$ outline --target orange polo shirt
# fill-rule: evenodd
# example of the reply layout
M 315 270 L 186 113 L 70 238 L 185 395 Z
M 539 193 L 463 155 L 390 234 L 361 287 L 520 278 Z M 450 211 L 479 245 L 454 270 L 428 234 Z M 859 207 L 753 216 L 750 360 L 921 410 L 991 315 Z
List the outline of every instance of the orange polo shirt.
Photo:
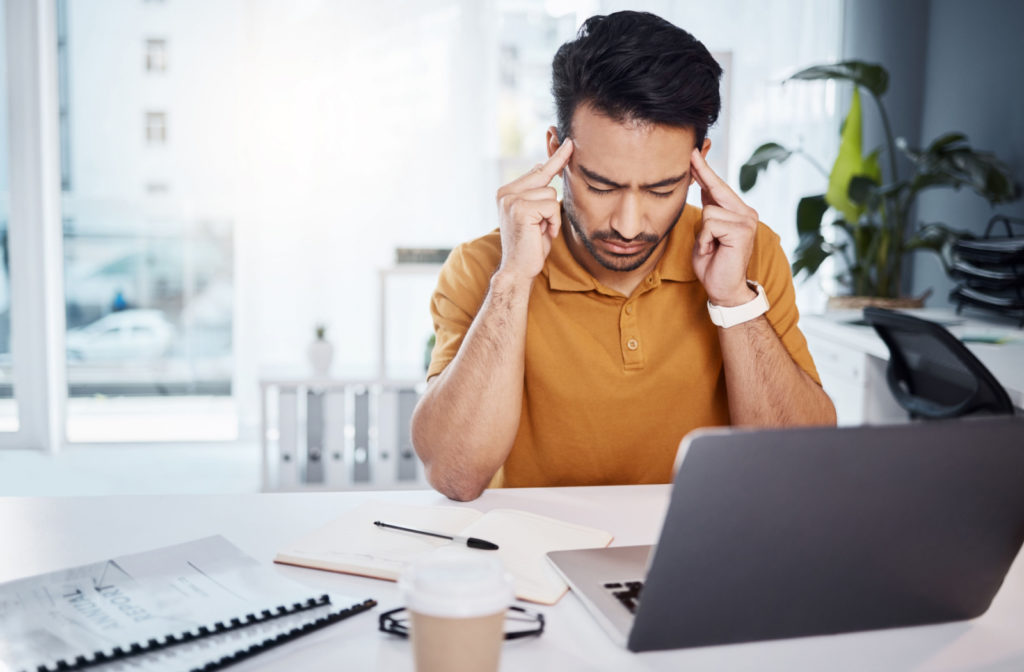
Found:
M 671 482 L 674 457 L 681 438 L 694 428 L 730 424 L 725 379 L 717 328 L 711 323 L 706 306 L 707 297 L 690 264 L 695 228 L 700 222 L 700 209 L 688 204 L 669 238 L 663 257 L 650 275 L 629 297 L 602 285 L 573 258 L 566 244 L 564 230 L 554 242 L 543 270 L 534 280 L 529 301 L 526 339 L 524 387 L 520 425 L 508 459 L 491 484 L 512 487 L 654 483 Z M 455 248 L 444 266 L 430 305 L 437 338 L 427 376 L 437 375 L 453 360 L 488 290 L 490 278 L 501 260 L 500 234 L 497 230 Z M 776 234 L 764 224 L 759 224 L 747 276 L 763 285 L 771 307 L 766 316 L 792 357 L 817 382 L 821 384 L 798 322 L 791 271 Z

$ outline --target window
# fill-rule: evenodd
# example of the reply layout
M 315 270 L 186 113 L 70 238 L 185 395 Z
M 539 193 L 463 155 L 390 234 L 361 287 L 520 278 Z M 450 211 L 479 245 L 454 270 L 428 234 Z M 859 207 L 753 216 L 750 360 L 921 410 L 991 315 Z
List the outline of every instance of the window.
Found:
M 162 3 L 159 12 L 128 12 L 118 4 L 66 2 L 64 41 L 70 47 L 67 59 L 59 62 L 61 107 L 75 111 L 62 141 L 76 178 L 61 194 L 64 263 L 63 282 L 66 321 L 67 435 L 70 442 L 220 440 L 236 438 L 237 424 L 233 395 L 234 262 L 236 202 L 233 183 L 244 168 L 237 161 L 238 100 L 242 98 L 238 56 L 248 4 L 228 2 L 209 14 L 204 3 Z M 176 45 L 175 69 L 169 69 L 169 44 Z M 174 143 L 169 143 L 170 119 L 175 119 Z
M 145 113 L 145 135 L 147 143 L 152 145 L 161 144 L 165 144 L 167 139 L 167 116 L 165 112 L 154 112 L 150 111 Z
M 167 44 L 165 39 L 151 38 L 145 41 L 145 68 L 147 72 L 154 73 L 162 73 L 166 71 L 167 67 Z

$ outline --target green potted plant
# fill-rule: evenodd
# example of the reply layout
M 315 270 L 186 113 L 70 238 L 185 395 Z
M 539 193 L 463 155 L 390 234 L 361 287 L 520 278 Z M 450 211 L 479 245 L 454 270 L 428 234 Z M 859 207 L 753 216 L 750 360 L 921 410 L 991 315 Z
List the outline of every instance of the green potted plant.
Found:
M 882 99 L 888 87 L 889 74 L 883 66 L 854 60 L 830 65 L 816 65 L 797 72 L 786 80 L 840 80 L 854 84 L 849 110 L 841 131 L 838 153 L 830 173 L 811 161 L 828 178 L 827 192 L 802 198 L 798 204 L 796 220 L 799 240 L 792 265 L 794 277 L 803 272 L 807 278 L 817 272 L 823 261 L 834 254 L 839 259 L 837 279 L 856 300 L 830 302 L 845 307 L 860 307 L 867 303 L 896 305 L 921 304 L 924 297 L 908 300 L 901 296 L 901 272 L 904 255 L 921 249 L 938 253 L 948 273 L 951 261 L 950 250 L 957 237 L 970 235 L 941 223 L 919 224 L 910 220 L 917 196 L 926 189 L 968 187 L 993 205 L 1018 199 L 1021 191 L 1008 167 L 991 153 L 973 149 L 962 133 L 945 133 L 922 149 L 909 147 L 904 139 L 894 137 Z M 795 154 L 808 158 L 801 148 L 788 148 L 772 141 L 758 147 L 740 169 L 740 187 L 744 193 L 755 186 L 760 172 L 773 162 L 783 163 Z M 862 88 L 875 100 L 885 134 L 884 147 L 863 154 L 861 92 Z M 897 160 L 898 151 L 910 160 L 910 174 L 901 174 Z M 825 235 L 828 226 L 835 228 L 835 235 Z

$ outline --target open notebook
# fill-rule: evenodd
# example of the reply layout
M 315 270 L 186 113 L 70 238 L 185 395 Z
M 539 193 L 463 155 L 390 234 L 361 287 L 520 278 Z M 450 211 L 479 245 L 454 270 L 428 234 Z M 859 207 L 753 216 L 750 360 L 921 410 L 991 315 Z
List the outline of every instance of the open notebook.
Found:
M 275 562 L 395 581 L 410 562 L 451 541 L 379 528 L 372 523 L 377 520 L 413 528 L 430 530 L 452 535 L 472 536 L 494 542 L 500 547 L 498 551 L 473 551 L 498 554 L 508 572 L 515 577 L 517 598 L 543 604 L 554 604 L 569 588 L 546 559 L 548 551 L 601 547 L 609 545 L 613 536 L 608 532 L 522 511 L 499 509 L 483 513 L 467 507 L 443 506 L 428 507 L 405 505 L 382 501 L 364 503 L 298 540 L 277 554 Z

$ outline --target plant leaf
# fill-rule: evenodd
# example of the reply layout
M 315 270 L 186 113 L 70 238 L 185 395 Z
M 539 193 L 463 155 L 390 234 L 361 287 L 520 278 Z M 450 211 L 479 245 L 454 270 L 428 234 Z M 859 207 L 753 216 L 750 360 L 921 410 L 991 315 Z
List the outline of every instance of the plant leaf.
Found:
M 867 157 L 862 156 L 862 110 L 859 90 L 854 88 L 850 108 L 845 121 L 837 157 L 830 174 L 826 199 L 829 204 L 841 213 L 847 221 L 857 221 L 865 210 L 864 206 L 851 200 L 849 194 L 851 179 L 856 176 L 863 176 L 874 179 L 877 184 L 881 182 L 881 170 L 878 160 L 878 151 L 873 152 Z
M 795 278 L 802 271 L 806 271 L 809 277 L 817 271 L 823 261 L 831 255 L 831 250 L 826 249 L 826 244 L 819 232 L 812 234 L 805 234 L 800 237 L 800 242 L 794 254 L 795 259 L 792 264 L 792 273 Z
M 792 155 L 792 151 L 777 143 L 768 142 L 755 149 L 750 158 L 740 167 L 740 187 L 742 192 L 746 192 L 755 186 L 758 175 L 761 171 L 766 170 L 771 161 L 784 162 Z
M 910 184 L 911 191 L 915 193 L 931 187 L 942 186 L 957 189 L 966 185 L 993 205 L 1015 200 L 1021 196 L 1021 189 L 1009 167 L 990 152 L 974 150 L 968 143 L 965 135 L 958 133 L 950 133 L 939 137 L 923 150 L 903 147 L 903 151 L 914 164 L 916 173 Z
M 824 195 L 816 195 L 802 198 L 798 203 L 797 214 L 797 231 L 801 235 L 820 232 L 822 217 L 829 207 L 825 199 Z
M 876 185 L 881 185 L 882 177 L 881 166 L 879 160 L 880 149 L 876 149 L 869 154 L 864 160 L 862 164 L 862 171 L 860 175 L 864 176 L 874 181 Z
M 865 175 L 854 175 L 850 180 L 848 190 L 848 196 L 850 201 L 860 206 L 870 206 L 873 198 L 877 200 L 879 192 L 879 186 L 876 180 L 872 177 Z
M 887 89 L 889 76 L 887 70 L 880 65 L 853 60 L 829 65 L 818 65 L 807 68 L 796 73 L 787 79 L 792 80 L 809 80 L 836 79 L 850 81 L 857 85 L 862 86 L 878 97 L 882 96 Z
M 966 142 L 967 138 L 965 134 L 957 132 L 950 132 L 935 139 L 929 146 L 928 151 L 936 151 L 951 144 L 963 141 Z

